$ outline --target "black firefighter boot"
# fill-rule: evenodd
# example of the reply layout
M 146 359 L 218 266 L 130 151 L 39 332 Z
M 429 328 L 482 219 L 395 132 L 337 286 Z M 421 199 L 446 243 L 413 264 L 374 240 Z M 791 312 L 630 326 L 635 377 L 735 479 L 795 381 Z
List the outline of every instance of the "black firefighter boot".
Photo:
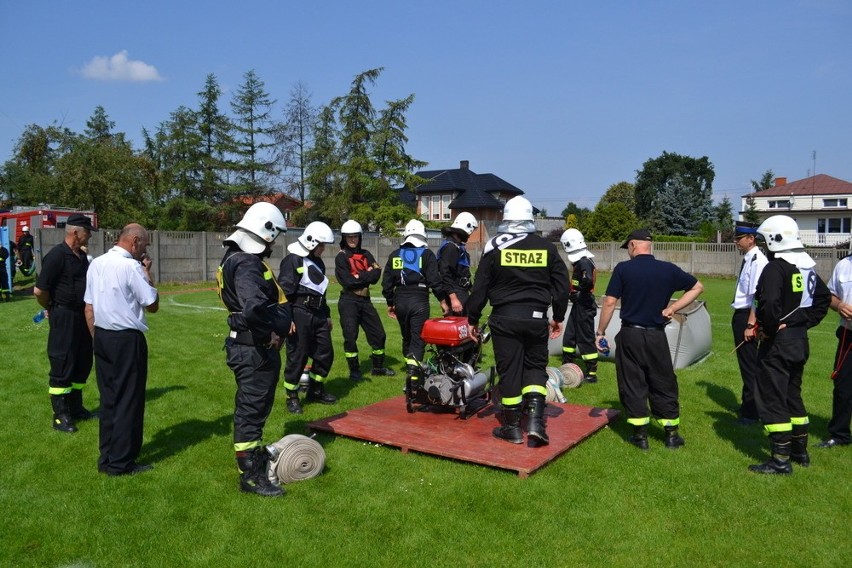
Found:
M 549 444 L 549 438 L 546 432 L 545 415 L 546 400 L 545 395 L 538 393 L 529 393 L 524 396 L 528 412 L 527 433 L 529 438 L 536 440 L 539 444 L 544 445 Z
M 648 432 L 647 434 L 648 427 L 646 423 L 641 425 L 634 425 L 634 432 L 632 436 L 627 439 L 627 441 L 640 449 L 645 450 L 649 450 L 648 437 Z
M 360 368 L 359 361 L 357 355 L 353 357 L 347 357 L 346 359 L 349 369 L 349 379 L 353 382 L 359 382 L 363 380 L 363 377 Z
M 792 430 L 791 453 L 790 457 L 791 461 L 803 467 L 809 467 L 810 463 L 810 458 L 807 450 L 808 442 L 808 425 L 794 425 Z
M 302 414 L 303 410 L 298 394 L 298 390 L 291 390 L 287 389 L 287 400 L 286 404 L 288 412 L 294 414 Z
M 371 358 L 372 360 L 372 369 L 371 374 L 374 376 L 395 376 L 396 372 L 384 366 L 384 361 L 385 357 L 384 354 L 372 354 Z
M 98 417 L 98 414 L 89 411 L 83 406 L 82 395 L 82 389 L 74 389 L 67 395 L 69 403 L 71 418 L 76 421 L 87 420 L 93 419 Z
M 597 383 L 598 381 L 597 375 L 598 363 L 597 359 L 590 359 L 585 361 L 586 368 L 586 372 L 584 377 L 583 382 L 591 384 Z
M 421 376 L 422 372 L 421 368 L 416 365 L 407 365 L 407 371 L 406 382 L 409 387 L 409 391 L 413 394 L 420 388 L 422 388 L 423 384 Z
M 521 415 L 521 409 L 520 405 L 509 406 L 503 405 L 502 410 L 502 425 L 493 429 L 492 433 L 494 437 L 507 441 L 514 444 L 521 444 L 523 441 L 523 434 L 520 427 Z
M 791 448 L 791 437 L 790 433 L 782 434 L 775 433 L 770 434 L 771 448 L 771 456 L 769 460 L 762 464 L 749 465 L 749 470 L 757 473 L 766 474 L 791 474 L 793 470 L 790 460 Z
M 240 491 L 256 494 L 267 497 L 276 497 L 284 494 L 284 490 L 270 481 L 267 474 L 269 455 L 264 447 L 257 447 L 251 450 L 235 452 L 240 478 Z
M 665 447 L 671 449 L 677 449 L 685 445 L 685 440 L 679 435 L 677 426 L 664 426 L 665 436 Z
M 337 397 L 332 394 L 325 391 L 323 383 L 311 378 L 309 382 L 308 391 L 306 395 L 305 400 L 309 402 L 319 402 L 323 404 L 333 404 L 337 402 Z
M 74 433 L 78 431 L 77 427 L 75 426 L 71 417 L 67 393 L 62 395 L 50 395 L 53 411 L 53 429 L 67 433 Z

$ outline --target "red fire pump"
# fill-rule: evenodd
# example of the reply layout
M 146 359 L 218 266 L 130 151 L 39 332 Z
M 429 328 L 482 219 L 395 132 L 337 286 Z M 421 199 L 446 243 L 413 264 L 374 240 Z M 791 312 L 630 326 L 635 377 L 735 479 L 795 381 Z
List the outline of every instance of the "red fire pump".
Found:
M 495 370 L 492 366 L 486 371 L 479 369 L 482 347 L 490 338 L 486 324 L 481 327 L 479 341 L 473 338 L 467 317 L 441 317 L 427 320 L 420 335 L 427 344 L 427 358 L 421 365 L 423 380 L 414 385 L 407 378 L 405 390 L 407 411 L 413 412 L 428 406 L 450 407 L 458 410 L 463 419 L 487 405 L 491 400 L 491 393 L 495 380 Z

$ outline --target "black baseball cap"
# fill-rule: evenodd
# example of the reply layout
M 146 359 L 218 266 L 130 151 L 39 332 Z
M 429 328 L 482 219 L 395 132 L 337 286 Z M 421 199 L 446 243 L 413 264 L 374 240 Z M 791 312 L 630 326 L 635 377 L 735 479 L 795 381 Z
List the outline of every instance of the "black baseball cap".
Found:
M 91 231 L 97 231 L 98 229 L 93 226 L 90 218 L 82 214 L 77 213 L 70 215 L 66 221 L 66 226 L 68 225 L 85 228 Z
M 625 241 L 620 248 L 624 249 L 628 249 L 628 244 L 631 240 L 652 241 L 652 235 L 648 229 L 636 229 L 630 233 Z

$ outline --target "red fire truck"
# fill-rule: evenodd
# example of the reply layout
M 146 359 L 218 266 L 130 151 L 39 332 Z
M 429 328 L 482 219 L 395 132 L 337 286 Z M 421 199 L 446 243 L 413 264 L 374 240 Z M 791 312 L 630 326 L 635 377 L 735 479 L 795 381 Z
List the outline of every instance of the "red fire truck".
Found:
M 94 211 L 60 207 L 44 204 L 34 207 L 16 206 L 9 210 L 0 210 L 0 225 L 9 228 L 9 239 L 16 242 L 21 235 L 25 225 L 29 230 L 32 234 L 36 228 L 63 228 L 68 217 L 75 213 L 81 213 L 91 218 L 93 225 L 97 227 L 97 216 Z

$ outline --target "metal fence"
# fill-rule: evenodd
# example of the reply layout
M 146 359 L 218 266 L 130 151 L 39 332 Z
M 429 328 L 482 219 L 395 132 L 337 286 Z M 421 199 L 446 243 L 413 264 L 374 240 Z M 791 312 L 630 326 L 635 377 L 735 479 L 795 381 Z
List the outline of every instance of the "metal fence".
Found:
M 196 282 L 215 281 L 217 267 L 223 254 L 222 242 L 230 233 L 159 231 L 151 231 L 148 252 L 153 261 L 153 273 L 156 282 Z M 736 275 L 742 259 L 733 243 L 676 243 L 654 242 L 653 253 L 656 258 L 674 263 L 692 274 L 732 277 Z M 620 242 L 588 243 L 589 250 L 595 255 L 595 263 L 599 271 L 611 271 L 617 263 L 628 259 L 627 252 L 620 248 Z M 376 234 L 365 234 L 361 245 L 372 252 L 382 267 L 391 252 L 398 247 L 401 241 L 399 237 L 383 237 Z M 848 254 L 846 250 L 809 247 L 808 251 L 817 263 L 817 272 L 825 279 L 829 278 L 836 263 Z M 64 229 L 36 229 L 34 235 L 36 243 L 36 261 L 39 265 L 44 254 L 64 238 Z M 118 230 L 103 230 L 92 233 L 89 245 L 89 254 L 96 257 L 109 249 L 118 237 Z M 269 265 L 275 269 L 286 254 L 286 247 L 301 234 L 301 230 L 293 229 L 279 237 L 275 242 Z M 338 250 L 339 233 L 335 233 L 336 243 L 328 246 L 324 256 L 327 272 L 333 274 L 333 259 Z M 474 270 L 483 250 L 482 243 L 470 243 L 468 247 Z M 440 237 L 428 238 L 429 247 L 436 252 L 442 241 Z M 567 260 L 561 246 L 557 243 L 561 255 Z

